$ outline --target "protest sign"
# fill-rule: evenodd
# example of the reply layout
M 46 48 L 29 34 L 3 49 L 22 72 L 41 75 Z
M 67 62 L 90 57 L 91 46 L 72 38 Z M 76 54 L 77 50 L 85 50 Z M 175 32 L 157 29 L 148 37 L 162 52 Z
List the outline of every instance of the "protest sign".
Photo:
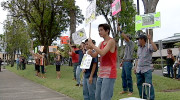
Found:
M 96 0 L 92 1 L 88 7 L 87 6 L 86 12 L 85 25 L 87 25 L 92 22 L 96 19 Z
M 80 67 L 82 69 L 90 69 L 91 61 L 92 61 L 92 57 L 88 54 L 84 54 L 84 57 L 83 55 L 82 61 Z
M 57 46 L 49 46 L 49 52 L 51 53 L 55 53 L 57 50 Z
M 136 15 L 136 16 L 135 20 L 136 18 L 135 23 L 135 29 L 136 31 L 146 29 L 150 29 L 157 28 L 161 27 L 160 12 L 156 12 L 158 13 L 152 13 L 141 15 Z
M 72 34 L 72 38 L 75 44 L 81 44 L 82 40 L 83 40 L 87 38 L 86 35 L 84 28 L 83 28 L 78 31 Z
M 60 37 L 61 41 L 61 44 L 68 44 L 70 40 L 68 36 L 62 36 Z
M 111 4 L 112 10 L 112 16 L 116 15 L 117 13 L 121 11 L 121 4 L 120 0 L 116 0 Z

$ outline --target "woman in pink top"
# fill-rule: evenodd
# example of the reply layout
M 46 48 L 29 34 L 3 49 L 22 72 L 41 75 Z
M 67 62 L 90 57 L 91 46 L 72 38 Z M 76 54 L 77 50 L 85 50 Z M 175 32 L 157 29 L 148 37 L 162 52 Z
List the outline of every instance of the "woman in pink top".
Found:
M 99 47 L 97 47 L 93 44 L 91 39 L 89 40 L 89 44 L 96 52 L 93 53 L 92 51 L 88 52 L 92 57 L 97 57 L 99 53 L 100 57 L 101 55 L 100 60 L 100 64 L 99 73 L 96 85 L 96 92 L 95 96 L 96 100 L 111 100 L 111 99 L 113 95 L 113 91 L 115 80 L 117 76 L 116 63 L 117 59 L 116 58 L 117 52 L 115 40 L 113 39 L 109 36 L 110 32 L 110 26 L 107 24 L 100 24 L 98 27 L 100 38 L 101 36 L 104 40 L 104 41 L 100 43 Z

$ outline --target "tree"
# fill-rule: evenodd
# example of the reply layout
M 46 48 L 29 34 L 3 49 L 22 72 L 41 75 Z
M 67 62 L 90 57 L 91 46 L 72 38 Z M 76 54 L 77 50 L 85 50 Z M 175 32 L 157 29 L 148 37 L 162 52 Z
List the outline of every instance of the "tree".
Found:
M 2 2 L 2 6 L 9 11 L 11 16 L 21 19 L 25 22 L 30 30 L 29 33 L 30 37 L 37 41 L 42 45 L 44 46 L 44 52 L 47 53 L 48 53 L 48 47 L 59 35 L 60 37 L 61 32 L 66 31 L 70 23 L 70 18 L 68 14 L 70 13 L 69 10 L 71 7 L 69 4 L 68 0 L 7 0 L 9 1 Z M 74 6 L 73 8 L 76 12 L 74 17 L 76 17 L 76 21 L 79 23 L 82 23 L 83 15 L 82 17 L 81 11 L 78 6 Z
M 30 47 L 28 42 L 30 38 L 29 37 L 27 29 L 27 25 L 21 20 L 19 20 L 15 18 L 10 19 L 10 16 L 5 22 L 4 29 L 6 30 L 5 32 L 6 36 L 5 34 L 6 41 L 5 41 L 7 44 L 7 49 L 6 47 L 7 54 L 11 55 L 10 56 L 11 66 L 14 66 L 14 63 L 16 51 L 21 51 L 21 52 L 23 55 L 27 55 L 28 53 L 28 51 L 29 47 Z
M 153 13 L 156 11 L 157 3 L 158 5 L 159 0 L 142 0 L 144 7 L 144 14 Z M 152 39 L 153 39 L 153 29 L 149 29 L 149 34 L 151 34 L 152 35 Z

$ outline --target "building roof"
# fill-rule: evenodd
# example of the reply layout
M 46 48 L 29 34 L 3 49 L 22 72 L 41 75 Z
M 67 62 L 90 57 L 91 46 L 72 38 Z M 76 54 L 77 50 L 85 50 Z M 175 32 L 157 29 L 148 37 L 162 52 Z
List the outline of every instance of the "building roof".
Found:
M 177 56 L 179 52 L 178 48 L 169 48 L 172 50 L 172 54 L 175 56 Z M 160 51 L 158 49 L 157 51 L 153 53 L 152 57 L 162 57 L 160 55 Z M 162 54 L 163 57 L 167 56 L 167 49 L 163 49 L 161 50 Z
M 162 43 L 167 43 L 176 42 L 180 42 L 180 33 L 175 33 L 174 36 L 169 37 L 164 39 L 162 39 Z M 153 42 L 156 44 L 158 44 L 158 41 Z

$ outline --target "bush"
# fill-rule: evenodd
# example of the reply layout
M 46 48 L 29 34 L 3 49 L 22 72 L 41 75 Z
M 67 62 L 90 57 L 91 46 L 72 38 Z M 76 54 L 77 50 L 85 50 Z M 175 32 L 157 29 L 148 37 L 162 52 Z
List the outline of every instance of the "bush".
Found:
M 161 64 L 154 64 L 153 67 L 154 65 L 154 69 L 162 69 Z M 165 64 L 163 64 L 163 67 L 167 65 Z

